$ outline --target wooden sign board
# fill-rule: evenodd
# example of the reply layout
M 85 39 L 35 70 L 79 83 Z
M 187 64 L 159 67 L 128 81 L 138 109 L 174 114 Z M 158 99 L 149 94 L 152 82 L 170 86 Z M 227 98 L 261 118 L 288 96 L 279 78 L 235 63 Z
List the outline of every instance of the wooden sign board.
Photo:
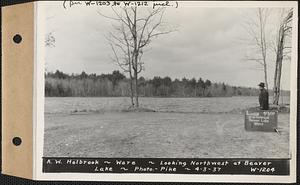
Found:
M 245 129 L 248 131 L 257 131 L 274 132 L 278 125 L 278 113 L 277 111 L 265 110 L 251 111 L 247 110 L 245 114 Z

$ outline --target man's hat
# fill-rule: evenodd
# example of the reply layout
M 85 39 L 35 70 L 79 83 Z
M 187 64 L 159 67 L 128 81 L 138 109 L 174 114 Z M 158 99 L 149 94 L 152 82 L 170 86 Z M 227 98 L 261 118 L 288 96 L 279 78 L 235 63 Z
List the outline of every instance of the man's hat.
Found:
M 265 85 L 262 81 L 258 86 L 263 87 L 265 87 Z

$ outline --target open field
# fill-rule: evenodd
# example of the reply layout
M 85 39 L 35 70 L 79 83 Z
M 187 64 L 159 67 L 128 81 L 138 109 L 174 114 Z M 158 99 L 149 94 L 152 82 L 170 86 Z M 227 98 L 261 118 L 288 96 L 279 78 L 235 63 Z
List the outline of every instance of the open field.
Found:
M 138 112 L 98 111 L 96 112 L 76 111 L 76 113 L 59 112 L 45 113 L 45 122 L 44 156 L 51 157 L 127 157 L 136 157 L 197 158 L 229 157 L 261 158 L 285 158 L 289 157 L 289 113 L 280 113 L 278 119 L 278 123 L 280 134 L 274 132 L 270 133 L 264 132 L 247 132 L 244 128 L 244 116 L 242 113 L 227 111 L 222 113 L 218 111 L 196 112 L 192 112 L 196 109 L 187 108 L 191 111 L 184 112 L 184 105 L 180 105 L 183 111 L 157 112 Z M 46 102 L 46 111 L 50 111 L 50 102 L 47 106 L 47 101 L 53 101 L 48 99 Z M 58 104 L 57 109 L 62 108 Z M 219 105 L 223 105 L 221 101 Z

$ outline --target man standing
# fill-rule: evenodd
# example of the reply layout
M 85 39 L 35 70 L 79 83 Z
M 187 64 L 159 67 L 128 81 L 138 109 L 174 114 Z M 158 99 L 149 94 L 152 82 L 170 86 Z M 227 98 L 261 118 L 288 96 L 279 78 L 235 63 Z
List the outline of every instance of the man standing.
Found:
M 259 86 L 260 91 L 259 95 L 259 99 L 260 109 L 263 110 L 268 110 L 269 108 L 269 97 L 268 92 L 265 88 L 265 84 L 261 82 L 258 86 Z

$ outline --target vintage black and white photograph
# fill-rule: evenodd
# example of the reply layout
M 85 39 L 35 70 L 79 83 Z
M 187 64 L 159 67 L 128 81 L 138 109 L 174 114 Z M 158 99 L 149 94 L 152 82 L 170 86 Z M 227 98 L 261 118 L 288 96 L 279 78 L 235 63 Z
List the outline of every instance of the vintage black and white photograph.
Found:
M 259 7 L 229 6 L 204 6 L 199 2 L 165 1 L 155 2 L 73 1 L 60 1 L 56 2 L 45 2 L 44 39 L 44 55 L 43 59 L 44 67 L 44 138 L 43 157 L 100 158 L 249 158 L 291 159 L 290 130 L 292 124 L 297 124 L 290 121 L 291 99 L 291 71 L 293 67 L 293 48 L 295 12 L 293 6 L 263 6 Z

